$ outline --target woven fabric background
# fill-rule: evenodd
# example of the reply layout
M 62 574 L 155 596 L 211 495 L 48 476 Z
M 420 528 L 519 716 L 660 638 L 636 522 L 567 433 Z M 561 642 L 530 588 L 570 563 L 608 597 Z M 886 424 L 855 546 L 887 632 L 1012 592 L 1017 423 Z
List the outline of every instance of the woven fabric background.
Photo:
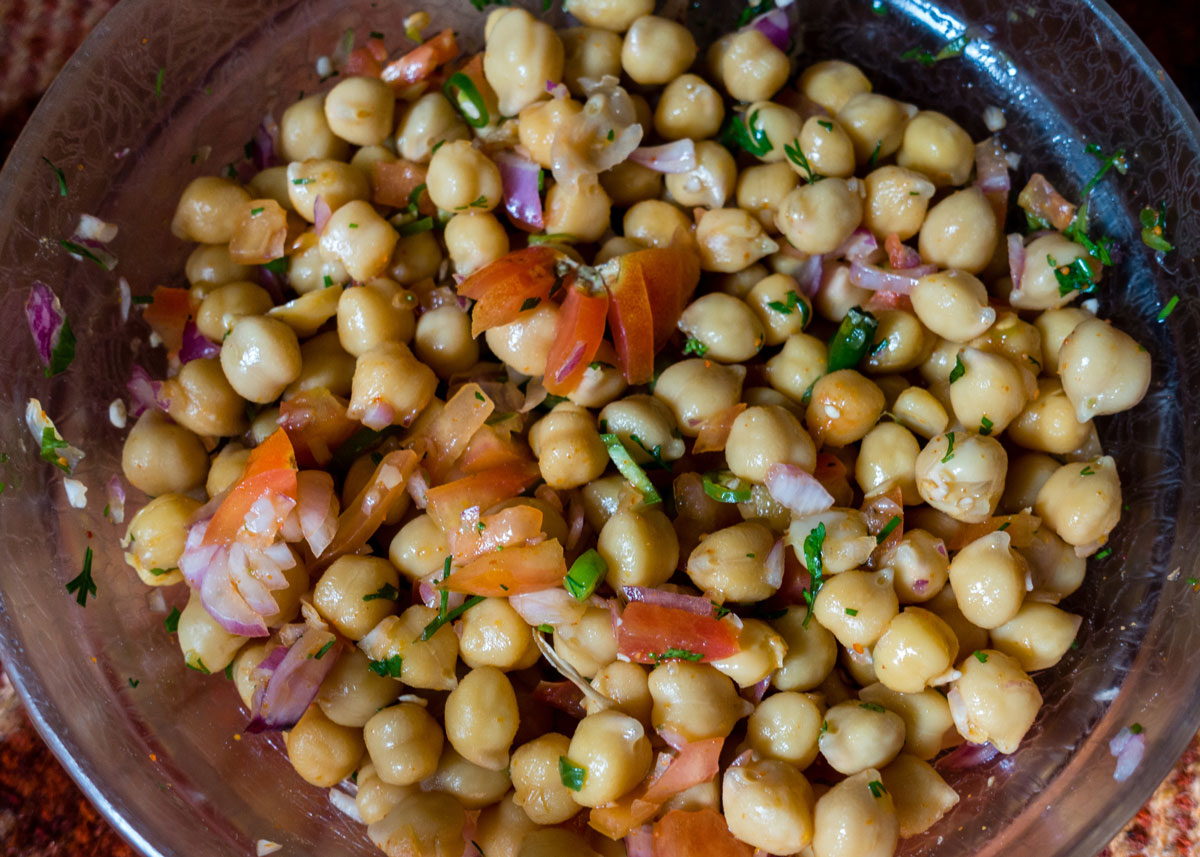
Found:
M 134 852 L 110 828 L 85 799 L 36 734 L 7 679 L 0 672 L 0 856 L 15 857 L 135 857 Z M 117 1 L 113 0 L 0 0 L 0 161 L 7 154 L 42 93 L 93 26 Z M 1195 737 L 1174 769 L 1147 804 L 1098 857 L 1200 857 L 1200 741 Z M 1173 3 L 1162 0 L 1114 0 L 1113 5 L 1137 31 L 1195 107 L 1200 101 L 1200 50 L 1197 39 L 1198 19 L 1194 0 Z

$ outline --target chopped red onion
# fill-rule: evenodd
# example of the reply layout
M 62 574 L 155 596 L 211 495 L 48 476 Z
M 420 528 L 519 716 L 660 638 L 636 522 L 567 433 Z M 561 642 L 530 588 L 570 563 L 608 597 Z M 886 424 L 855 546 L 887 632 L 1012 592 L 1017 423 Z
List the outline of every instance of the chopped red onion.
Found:
M 777 591 L 782 585 L 785 571 L 785 547 L 782 539 L 776 541 L 764 562 L 764 582 Z
M 684 610 L 691 613 L 704 616 L 713 616 L 713 605 L 707 598 L 668 591 L 651 587 L 633 586 L 622 586 L 622 593 L 627 600 Z
M 627 857 L 654 857 L 654 838 L 652 825 L 645 824 L 640 827 L 629 832 L 624 840 Z
M 858 287 L 874 291 L 886 291 L 909 295 L 919 279 L 936 271 L 936 265 L 922 265 L 899 272 L 895 271 L 886 271 L 873 265 L 865 264 L 859 261 L 852 261 L 849 276 L 850 282 Z
M 53 352 L 59 345 L 66 321 L 66 317 L 58 298 L 47 285 L 35 280 L 25 304 L 25 310 L 27 321 L 41 360 L 49 369 L 51 365 Z
M 543 590 L 509 597 L 509 603 L 528 625 L 535 627 L 545 624 L 553 626 L 574 624 L 582 618 L 587 608 L 586 604 L 577 600 L 563 587 L 554 587 Z
M 414 504 L 419 509 L 427 509 L 427 492 L 429 488 L 429 476 L 423 467 L 417 467 L 407 482 L 406 489 Z
M 586 342 L 579 341 L 566 360 L 554 373 L 556 382 L 561 383 L 573 373 L 578 366 L 587 350 Z
M 740 693 L 742 698 L 755 705 L 762 701 L 771 682 L 770 675 L 749 687 L 743 688 Z
M 212 342 L 200 333 L 194 321 L 189 318 L 184 327 L 182 335 L 182 342 L 179 353 L 180 363 L 187 363 L 194 359 L 209 358 L 216 358 L 220 352 L 220 345 Z
M 128 320 L 132 303 L 131 289 L 128 280 L 121 276 L 118 281 L 119 308 L 122 321 Z
M 108 481 L 106 485 L 108 516 L 113 523 L 119 524 L 124 522 L 124 515 L 126 494 L 122 480 L 118 475 L 114 474 Z
M 319 237 L 323 232 L 332 214 L 330 206 L 322 195 L 318 195 L 314 202 L 314 232 Z
M 548 393 L 540 377 L 536 377 L 528 382 L 523 402 L 518 411 L 523 414 L 531 411 L 547 399 Z
M 665 726 L 656 730 L 665 743 L 673 749 L 679 752 L 688 743 L 687 739 L 677 732 Z
M 893 270 L 902 271 L 920 267 L 921 259 L 919 252 L 913 248 L 901 242 L 896 234 L 888 235 L 886 246 L 890 266 Z
M 1118 761 L 1112 778 L 1119 782 L 1123 782 L 1129 778 L 1140 763 L 1145 753 L 1145 736 L 1143 732 L 1133 732 L 1130 727 L 1125 727 L 1112 738 L 1109 745 L 1110 752 Z
M 572 493 L 567 510 L 568 537 L 565 547 L 568 551 L 573 551 L 580 543 L 586 521 L 583 503 L 577 493 Z
M 883 256 L 877 240 L 871 231 L 863 227 L 858 227 L 845 242 L 831 254 L 835 258 L 844 258 L 852 262 L 873 263 L 881 260 Z
M 551 96 L 557 100 L 563 100 L 570 97 L 569 91 L 565 84 L 547 80 L 546 85 L 546 90 Z
M 912 588 L 915 594 L 919 595 L 923 595 L 930 583 L 928 579 L 921 578 L 914 581 L 912 585 Z
M 776 8 L 755 18 L 750 22 L 749 26 L 760 31 L 771 41 L 773 45 L 781 51 L 787 52 L 790 41 L 790 23 L 786 13 L 780 8 Z
M 538 187 L 541 168 L 534 162 L 511 151 L 501 151 L 492 157 L 499 168 L 502 182 L 505 209 L 513 220 L 537 230 L 544 228 L 543 209 Z
M 362 417 L 361 422 L 367 427 L 377 431 L 381 431 L 394 423 L 395 411 L 391 405 L 381 401 L 375 401 L 367 408 Z
M 336 532 L 339 508 L 331 474 L 324 471 L 302 470 L 297 475 L 297 513 L 301 533 L 315 556 L 320 556 L 331 541 Z
M 1006 193 L 1012 189 L 1005 154 L 998 141 L 994 136 L 976 144 L 976 184 L 983 193 Z
M 246 728 L 247 732 L 254 733 L 289 729 L 296 724 L 315 698 L 324 679 L 336 663 L 343 647 L 331 632 L 310 628 L 278 658 L 279 647 L 258 668 L 268 672 L 267 682 L 255 692 L 253 703 L 253 718 Z
M 166 412 L 169 406 L 169 401 L 162 393 L 162 382 L 153 380 L 147 371 L 139 365 L 133 365 L 131 372 L 131 376 L 126 385 L 131 400 L 130 415 L 137 417 L 149 409 L 158 409 Z
M 1026 262 L 1025 246 L 1021 235 L 1015 233 L 1007 236 L 1008 258 L 1010 274 L 1014 291 L 1019 291 Z
M 752 749 L 746 749 L 730 762 L 730 767 L 738 767 L 743 766 L 755 759 L 756 755 Z
M 824 511 L 832 507 L 835 502 L 834 498 L 814 476 L 795 465 L 776 462 L 768 468 L 765 484 L 772 497 L 796 516 L 802 517 Z
M 935 762 L 935 767 L 940 771 L 958 771 L 970 769 L 989 762 L 999 754 L 999 750 L 989 743 L 977 744 L 968 742 L 958 746 L 952 751 Z
M 439 608 L 441 600 L 441 591 L 436 586 L 443 578 L 443 571 L 439 569 L 418 580 L 418 596 L 424 605 L 431 608 Z M 447 609 L 452 610 L 462 605 L 466 597 L 463 593 L 447 592 Z
M 670 143 L 654 146 L 637 148 L 629 154 L 628 160 L 658 172 L 670 174 L 687 172 L 696 168 L 697 162 L 694 142 L 687 137 Z
M 815 255 L 809 257 L 793 275 L 802 291 L 807 297 L 811 298 L 815 296 L 819 290 L 823 275 L 823 259 L 821 255 Z
M 268 113 L 263 117 L 254 135 L 254 164 L 259 171 L 279 164 L 280 162 L 276 155 L 279 127 L 272 115 Z

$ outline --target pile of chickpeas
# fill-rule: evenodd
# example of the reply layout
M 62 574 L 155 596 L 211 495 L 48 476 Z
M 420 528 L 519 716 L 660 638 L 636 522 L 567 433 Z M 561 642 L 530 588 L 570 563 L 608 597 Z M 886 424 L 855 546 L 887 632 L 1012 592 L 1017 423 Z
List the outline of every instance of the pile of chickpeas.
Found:
M 241 699 L 250 707 L 261 662 L 305 603 L 350 644 L 287 739 L 288 756 L 302 779 L 327 789 L 355 775 L 357 812 L 388 855 L 458 855 L 470 839 L 486 857 L 625 854 L 626 845 L 587 827 L 588 810 L 618 802 L 645 781 L 665 740 L 725 739 L 720 774 L 669 798 L 658 812 L 718 810 L 736 839 L 775 855 L 886 857 L 902 838 L 926 831 L 959 800 L 930 761 L 966 741 L 1014 753 L 1043 702 L 1030 673 L 1054 666 L 1071 647 L 1082 618 L 1057 605 L 1082 585 L 1087 557 L 1103 547 L 1122 510 L 1117 466 L 1102 450 L 1092 418 L 1136 406 L 1149 384 L 1149 355 L 1131 338 L 1064 295 L 1055 272 L 1088 254 L 1057 231 L 1027 240 L 1025 270 L 1015 288 L 993 202 L 971 183 L 977 144 L 953 119 L 879 93 L 856 65 L 834 59 L 800 69 L 754 27 L 727 34 L 703 52 L 684 25 L 653 15 L 653 0 L 566 0 L 578 26 L 557 30 L 521 9 L 499 6 L 486 17 L 486 125 L 470 122 L 436 84 L 395 88 L 374 77 L 348 77 L 287 107 L 279 118 L 279 159 L 248 181 L 198 177 L 182 192 L 171 230 L 196 246 L 185 267 L 197 327 L 221 354 L 184 363 L 163 385 L 170 407 L 141 415 L 123 447 L 125 477 L 151 498 L 128 527 L 127 560 L 149 586 L 177 585 L 187 526 L 199 507 L 238 481 L 251 449 L 279 427 L 279 401 L 322 387 L 341 399 L 356 421 L 384 404 L 401 428 L 434 416 L 463 380 L 506 373 L 521 384 L 544 374 L 560 306 L 546 299 L 476 340 L 454 284 L 527 242 L 506 216 L 497 152 L 514 149 L 545 169 L 544 232 L 565 259 L 596 265 L 636 250 L 688 242 L 705 272 L 650 385 L 627 386 L 608 341 L 567 399 L 508 417 L 536 460 L 545 487 L 501 503 L 537 508 L 546 538 L 569 543 L 569 509 L 582 507 L 586 527 L 567 557 L 594 546 L 608 567 L 598 595 L 552 629 L 553 652 L 591 685 L 579 720 L 534 699 L 539 680 L 560 680 L 510 599 L 488 597 L 422 642 L 420 633 L 440 612 L 408 594 L 448 559 L 447 533 L 404 494 L 364 555 L 346 555 L 311 577 L 299 543 L 266 638 L 248 639 L 224 631 L 193 592 L 177 628 L 185 659 L 215 675 L 230 666 Z M 647 666 L 619 658 L 609 600 L 629 585 L 703 596 L 740 614 L 740 653 L 712 663 L 670 658 Z M 695 168 L 665 175 L 629 160 L 564 180 L 563 163 L 588 145 L 589 87 L 611 75 L 631 97 L 645 145 L 694 140 Z M 858 229 L 910 242 L 935 271 L 891 303 L 854 283 L 840 250 Z M 289 216 L 285 300 L 280 304 L 229 251 L 240 222 L 266 199 Z M 819 454 L 847 470 L 828 510 L 795 516 L 764 487 L 773 464 L 814 472 Z M 422 171 L 435 228 L 413 232 L 413 208 L 373 202 L 373 167 L 402 160 Z M 829 336 L 852 308 L 873 306 L 878 327 L 859 365 L 828 372 Z M 768 572 L 767 558 L 782 539 L 790 580 L 813 562 L 803 544 L 821 526 L 822 583 L 810 607 Z M 674 502 L 649 504 L 612 465 L 600 432 L 616 433 Z M 714 469 L 750 489 L 748 502 L 724 503 L 694 489 Z M 903 535 L 884 539 L 862 508 L 885 494 L 895 498 Z M 702 430 L 742 403 L 721 452 L 689 452 Z M 752 155 L 716 139 L 733 114 L 768 151 Z M 375 468 L 365 451 L 337 487 L 348 505 Z M 815 255 L 824 255 L 815 296 L 799 283 Z M 586 772 L 577 791 L 560 777 L 561 757 Z M 403 658 L 398 679 L 370 666 L 396 654 Z M 319 237 L 314 230 L 318 196 L 331 212 Z M 390 586 L 401 598 L 366 598 Z M 399 430 L 380 449 L 404 444 Z

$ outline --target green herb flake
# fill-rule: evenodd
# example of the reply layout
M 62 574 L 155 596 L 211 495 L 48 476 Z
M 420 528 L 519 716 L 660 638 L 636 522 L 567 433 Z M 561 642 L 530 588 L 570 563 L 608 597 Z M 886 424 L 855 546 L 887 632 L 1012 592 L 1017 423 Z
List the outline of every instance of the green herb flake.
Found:
M 728 118 L 722 128 L 718 139 L 726 148 L 736 145 L 755 157 L 761 158 L 773 150 L 773 145 L 770 141 L 765 129 L 756 123 L 759 111 L 755 110 L 744 122 L 741 116 L 734 114 Z
M 1076 291 L 1083 293 L 1090 293 L 1095 290 L 1095 284 L 1092 279 L 1093 273 L 1091 266 L 1085 257 L 1080 257 L 1065 265 L 1059 265 L 1052 256 L 1047 255 L 1047 262 L 1053 268 L 1055 277 L 1058 283 L 1060 297 L 1064 297 Z
M 280 275 L 286 274 L 288 265 L 288 259 L 285 255 L 261 265 L 260 267 L 264 268 L 272 273 Z
M 694 338 L 688 338 L 681 352 L 685 355 L 693 355 L 699 357 L 703 357 L 706 353 L 708 349 L 706 345 L 701 340 Z
M 901 59 L 915 61 L 928 68 L 944 60 L 962 56 L 967 46 L 971 41 L 971 37 L 964 34 L 948 42 L 935 54 L 925 49 L 919 48 L 913 48 L 901 54 Z
M 946 434 L 948 442 L 948 448 L 945 456 L 941 459 L 941 463 L 947 463 L 954 458 L 955 432 L 950 432 Z
M 589 548 L 573 562 L 563 581 L 564 587 L 576 600 L 582 602 L 587 600 L 594 593 L 597 586 L 604 578 L 607 572 L 607 564 L 601 555 L 594 549 Z
M 252 209 L 250 213 L 252 217 L 257 216 L 263 212 L 264 208 L 262 207 L 257 207 Z
M 973 651 L 973 656 L 981 663 L 987 663 L 988 659 L 988 655 L 984 652 L 979 650 Z
M 614 129 L 610 128 L 607 134 L 607 141 L 613 141 L 615 137 L 615 133 Z
M 732 504 L 749 502 L 752 498 L 751 487 L 743 480 L 736 476 L 730 470 L 706 472 L 702 477 L 703 490 L 708 497 L 721 503 Z
M 720 619 L 732 612 L 731 609 L 710 600 L 713 607 L 714 618 Z
M 390 677 L 396 679 L 401 678 L 402 666 L 402 657 L 398 654 L 394 654 L 382 660 L 370 660 L 368 663 L 368 669 L 372 672 L 381 677 Z
M 876 536 L 877 544 L 882 544 L 902 522 L 902 518 L 898 515 L 893 515 Z
M 537 307 L 540 303 L 541 299 L 537 297 L 530 297 L 523 301 L 520 308 L 520 312 L 524 312 Z
M 483 596 L 471 596 L 461 606 L 447 612 L 444 616 L 440 615 L 430 622 L 421 633 L 420 641 L 427 641 L 445 624 L 452 623 L 462 616 L 469 609 L 485 600 Z
M 88 595 L 96 596 L 97 588 L 92 575 L 93 551 L 91 547 L 86 547 L 83 566 L 79 575 L 67 583 L 65 588 L 68 593 L 76 596 L 77 603 L 81 606 L 86 607 Z
M 164 620 L 164 625 L 168 633 L 177 633 L 181 614 L 178 608 L 175 606 Z
M 843 319 L 829 343 L 827 372 L 831 373 L 843 369 L 856 367 L 861 361 L 872 344 L 878 327 L 878 321 L 874 315 L 856 306 L 851 308 Z
M 809 587 L 804 590 L 803 596 L 807 606 L 806 614 L 802 624 L 806 629 L 813 614 L 816 597 L 824 583 L 823 572 L 823 547 L 826 536 L 826 528 L 824 522 L 820 522 L 805 538 L 803 544 L 803 551 L 806 567 L 810 576 Z
M 881 782 L 877 780 L 873 780 L 868 783 L 868 787 L 873 797 L 879 798 L 888 793 L 887 790 Z
M 373 39 L 384 40 L 384 34 L 380 32 L 376 31 L 369 31 L 369 38 Z
M 559 756 L 559 765 L 560 780 L 567 789 L 578 792 L 582 789 L 586 779 L 587 769 L 574 763 L 565 756 Z
M 1111 548 L 1105 547 L 1094 555 L 1094 559 L 1100 560 L 1104 559 L 1111 555 L 1112 551 Z
M 1144 244 L 1154 250 L 1161 252 L 1171 252 L 1176 248 L 1165 238 L 1166 222 L 1166 204 L 1164 200 L 1157 209 L 1146 207 L 1140 212 L 1139 219 L 1141 226 L 1141 237 Z M 66 196 L 64 188 L 62 195 Z
M 1144 732 L 1144 728 L 1139 722 L 1133 722 L 1129 727 L 1130 733 L 1135 735 L 1140 734 Z
M 204 675 L 210 675 L 211 671 L 203 662 L 202 658 L 197 657 L 194 663 L 190 660 L 185 660 L 185 666 Z
M 316 660 L 321 660 L 332 647 L 336 641 L 335 639 L 330 639 L 325 645 L 310 657 Z
M 811 166 L 800 146 L 798 139 L 794 139 L 791 143 L 784 145 L 784 151 L 787 158 L 792 164 L 798 167 L 802 174 L 810 184 L 816 183 L 825 177 L 821 174 L 815 172 Z
M 68 196 L 68 189 L 63 170 L 51 162 L 51 161 L 44 156 L 40 159 L 49 166 L 56 176 L 59 194 L 62 198 Z
M 858 610 L 853 608 L 844 608 L 845 615 L 852 617 L 856 617 L 858 614 Z
M 1200 589 L 1200 580 L 1195 577 L 1190 577 L 1185 580 L 1194 590 Z
M 829 730 L 829 725 L 827 720 L 823 720 L 820 727 L 819 731 L 819 735 L 826 734 Z
M 408 237 L 425 232 L 430 231 L 434 228 L 434 224 L 432 216 L 428 216 L 402 224 L 396 227 L 399 237 Z
M 876 167 L 882 144 L 882 138 L 877 143 L 867 161 L 867 169 L 872 170 Z
M 833 122 L 826 120 L 818 120 L 818 125 L 828 132 L 833 132 Z
M 1166 321 L 1169 316 L 1173 313 L 1179 302 L 1179 296 L 1176 294 L 1171 297 L 1163 308 L 1159 312 L 1156 318 L 1159 323 Z
M 142 295 L 131 296 L 131 303 L 135 305 L 148 305 L 153 304 L 154 301 L 153 296 Z
M 232 661 L 225 667 L 224 675 L 227 680 L 233 680 L 233 669 L 234 665 Z
M 377 590 L 362 597 L 363 602 L 367 602 L 380 599 L 394 601 L 398 601 L 401 594 L 397 587 L 387 582 Z
M 301 178 L 292 179 L 292 184 L 298 186 L 303 186 L 312 183 L 316 180 L 312 178 L 303 177 Z
M 982 416 L 980 427 L 978 433 L 983 436 L 990 436 L 994 428 L 994 423 L 986 416 Z
M 635 462 L 618 436 L 612 433 L 604 433 L 600 436 L 608 451 L 610 458 L 619 471 L 642 495 L 645 503 L 650 504 L 661 502 L 661 498 L 651 481 L 642 467 Z
M 965 373 L 966 368 L 961 358 L 961 354 L 957 354 L 954 366 L 949 374 L 949 383 L 953 383 L 960 379 Z
M 652 447 L 647 447 L 646 445 L 637 434 L 631 434 L 630 439 L 647 455 L 653 460 L 657 468 L 671 472 L 673 468 L 671 464 L 663 459 L 662 454 L 662 444 L 657 444 Z
M 471 78 L 461 71 L 455 73 L 448 78 L 442 87 L 444 95 L 457 109 L 470 126 L 476 128 L 484 128 L 489 124 L 490 118 L 485 99 Z
M 352 222 L 348 224 L 348 228 L 352 229 L 356 229 L 360 226 L 356 223 Z
M 156 567 L 149 570 L 152 576 L 164 576 L 174 571 L 179 570 L 175 567 L 167 568 Z
M 67 442 L 57 435 L 56 430 L 50 426 L 43 427 L 41 442 L 40 456 L 43 460 L 54 465 L 65 472 L 70 473 L 71 471 L 69 463 L 66 458 L 55 451 L 68 446 Z
M 660 653 L 652 653 L 651 657 L 656 663 L 660 663 L 665 660 L 681 660 L 693 662 L 698 662 L 702 660 L 703 654 L 688 649 L 678 648 L 669 648 Z
M 132 688 L 136 688 L 140 685 L 140 681 L 131 677 L 130 676 L 127 680 L 130 687 Z
M 161 98 L 163 94 L 163 86 L 165 74 L 165 68 L 160 67 L 157 72 L 155 83 L 154 92 L 156 98 Z
M 61 246 L 71 254 L 78 257 L 92 261 L 106 271 L 112 270 L 109 264 L 99 257 L 86 247 L 68 240 L 62 239 L 60 242 Z
M 329 288 L 334 285 L 334 281 L 330 275 L 327 274 L 323 276 L 323 288 Z
M 541 633 L 554 633 L 554 628 L 549 624 L 544 623 L 537 626 L 537 630 Z
M 1080 474 L 1082 476 L 1088 476 L 1095 475 L 1096 471 L 1090 465 L 1086 465 L 1085 467 L 1081 469 Z
M 64 316 L 57 340 L 51 352 L 49 364 L 44 368 L 44 375 L 48 378 L 60 374 L 67 369 L 73 360 L 75 355 L 77 341 L 70 326 L 68 319 Z
M 872 357 L 876 356 L 888 348 L 890 344 L 890 338 L 884 337 L 868 351 L 868 356 Z
M 1005 521 L 997 528 L 997 532 L 1003 532 L 1009 528 L 1012 522 L 1009 521 Z
M 859 705 L 860 708 L 877 713 L 886 713 L 887 709 L 883 706 L 877 703 L 869 702 L 861 702 Z
M 766 306 L 774 312 L 786 315 L 791 315 L 799 307 L 804 307 L 804 312 L 808 308 L 801 302 L 798 295 L 793 289 L 786 293 L 784 301 L 769 301 Z

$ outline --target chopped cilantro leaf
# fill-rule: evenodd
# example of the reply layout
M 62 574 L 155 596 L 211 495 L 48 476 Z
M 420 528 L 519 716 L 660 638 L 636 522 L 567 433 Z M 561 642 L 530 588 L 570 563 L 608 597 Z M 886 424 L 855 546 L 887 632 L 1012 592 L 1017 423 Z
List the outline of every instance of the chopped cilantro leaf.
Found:
M 825 120 L 818 120 L 817 124 L 828 132 L 833 132 L 833 125 L 831 121 Z
M 559 765 L 560 780 L 567 789 L 577 792 L 582 789 L 586 779 L 587 769 L 574 763 L 565 756 L 559 756 Z
M 272 273 L 279 274 L 286 274 L 288 265 L 288 259 L 285 255 L 261 265 L 260 267 L 264 268 Z
M 165 68 L 160 67 L 157 72 L 155 83 L 155 88 L 154 90 L 156 98 L 161 98 L 163 94 L 163 85 L 165 73 Z
M 256 216 L 262 213 L 264 209 L 263 207 L 257 207 L 252 209 L 250 213 L 252 217 Z
M 55 451 L 67 447 L 68 443 L 59 437 L 53 427 L 45 426 L 42 433 L 40 456 L 43 460 L 53 464 L 65 472 L 70 473 L 71 469 L 68 461 L 60 454 Z
M 868 787 L 873 797 L 877 798 L 881 797 L 885 794 L 887 794 L 887 790 L 881 782 L 877 780 L 873 780 L 868 783 Z
M 324 646 L 311 656 L 314 660 L 321 660 L 324 656 L 332 647 L 336 641 L 335 639 L 330 639 Z
M 988 657 L 986 653 L 977 649 L 972 655 L 981 663 L 987 663 Z
M 955 365 L 949 374 L 948 379 L 949 383 L 953 383 L 960 379 L 965 373 L 965 366 L 961 358 L 961 354 L 955 356 L 956 358 Z
M 400 596 L 399 590 L 390 583 L 386 583 L 376 591 L 363 596 L 362 600 L 365 602 L 381 599 L 395 601 L 399 600 Z
M 799 144 L 798 139 L 794 139 L 791 143 L 784 144 L 784 151 L 788 160 L 802 171 L 802 174 L 807 180 L 811 184 L 821 180 L 824 176 L 814 171 Z
M 858 616 L 858 610 L 853 608 L 845 608 L 845 615 L 852 617 Z
M 981 424 L 978 434 L 989 437 L 994 428 L 994 423 L 986 416 L 981 417 Z
M 683 348 L 682 354 L 687 355 L 694 355 L 698 357 L 703 357 L 709 348 L 700 340 L 695 338 L 688 338 Z
M 1135 735 L 1140 734 L 1144 732 L 1144 728 L 1139 722 L 1133 722 L 1129 727 L 1130 733 Z
M 370 660 L 368 663 L 368 669 L 372 672 L 382 677 L 400 678 L 402 669 L 402 658 L 400 654 L 395 654 L 381 660 Z
M 859 704 L 860 708 L 877 713 L 886 713 L 887 709 L 883 706 L 877 703 L 869 702 L 863 702 Z
M 65 197 L 69 194 L 63 170 L 55 165 L 50 160 L 43 156 L 41 160 L 45 162 L 52 170 L 56 177 L 60 196 Z
M 1094 559 L 1100 560 L 1104 559 L 1111 555 L 1112 551 L 1111 548 L 1105 547 L 1094 555 Z
M 821 522 L 804 538 L 803 549 L 805 564 L 810 576 L 810 583 L 808 588 L 804 590 L 803 596 L 807 606 L 807 611 L 802 624 L 806 629 L 812 616 L 817 594 L 824 583 L 823 574 L 823 548 L 826 535 L 825 523 Z
M 194 664 L 191 660 L 185 660 L 185 664 L 188 668 L 206 675 L 210 675 L 211 671 L 204 663 L 201 657 L 196 657 Z
M 93 551 L 91 547 L 86 547 L 83 566 L 79 575 L 66 584 L 66 589 L 69 594 L 75 594 L 78 605 L 86 607 L 88 595 L 96 596 L 97 588 L 92 575 Z
M 178 608 L 176 607 L 171 610 L 169 615 L 164 619 L 164 625 L 168 633 L 176 633 L 178 629 L 178 626 L 181 614 Z
M 521 305 L 520 310 L 522 312 L 535 308 L 541 303 L 541 299 L 537 297 L 531 297 L 524 300 Z
M 1144 244 L 1154 250 L 1161 252 L 1171 252 L 1175 247 L 1165 238 L 1166 222 L 1166 204 L 1164 200 L 1157 209 L 1146 207 L 1140 212 L 1139 219 L 1142 227 L 1141 232 L 1141 237 Z
M 129 686 L 132 688 L 137 688 L 140 683 L 140 681 L 131 677 L 128 680 Z
M 660 653 L 652 653 L 651 656 L 656 663 L 660 663 L 665 660 L 669 660 L 674 659 L 695 662 L 699 662 L 704 657 L 701 653 L 681 648 L 669 648 Z
M 946 434 L 948 442 L 948 448 L 946 454 L 941 460 L 942 463 L 947 463 L 954 458 L 954 453 L 955 435 L 953 431 Z
M 870 170 L 876 167 L 878 158 L 880 154 L 882 143 L 882 138 L 877 143 L 867 161 L 867 169 Z
M 1089 465 L 1086 465 L 1080 472 L 1080 476 L 1088 476 L 1095 475 L 1096 471 Z
M 537 630 L 541 633 L 553 633 L 554 629 L 552 625 L 544 623 L 537 626 Z
M 877 544 L 882 544 L 901 523 L 903 519 L 898 515 L 893 515 L 876 536 Z
M 1173 312 L 1177 306 L 1180 300 L 1178 295 L 1172 295 L 1165 306 L 1161 309 L 1157 315 L 1157 322 L 1164 322 Z

